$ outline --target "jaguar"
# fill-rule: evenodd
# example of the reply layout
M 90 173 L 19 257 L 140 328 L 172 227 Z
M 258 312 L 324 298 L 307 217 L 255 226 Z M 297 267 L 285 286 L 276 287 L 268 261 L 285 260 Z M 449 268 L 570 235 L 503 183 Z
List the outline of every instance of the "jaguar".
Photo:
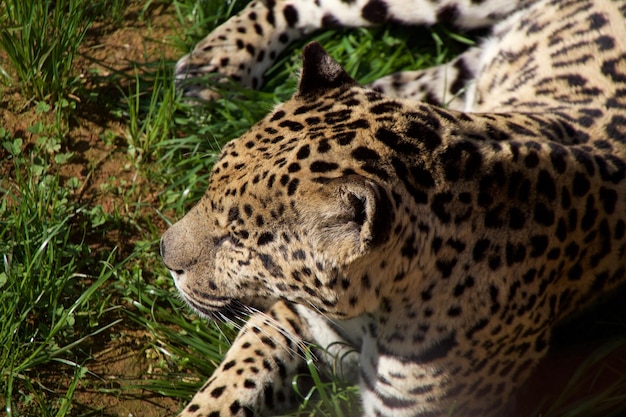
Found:
M 263 73 L 288 44 L 320 28 L 384 24 L 427 25 L 445 21 L 462 29 L 487 28 L 490 35 L 450 62 L 428 69 L 393 74 L 361 87 L 317 42 L 303 48 L 301 73 L 296 93 L 238 138 L 226 144 L 214 166 L 204 198 L 161 236 L 161 256 L 186 304 L 208 319 L 250 314 L 219 367 L 182 412 L 183 416 L 259 416 L 276 414 L 294 406 L 293 382 L 307 364 L 307 351 L 314 353 L 316 367 L 340 370 L 347 380 L 358 381 L 363 416 L 483 416 L 500 412 L 546 354 L 555 325 L 626 282 L 626 0 L 488 0 L 472 2 L 457 0 L 270 0 L 253 2 L 206 37 L 175 66 L 177 82 L 187 96 L 213 100 L 215 93 L 192 78 L 214 72 L 256 89 L 263 83 Z

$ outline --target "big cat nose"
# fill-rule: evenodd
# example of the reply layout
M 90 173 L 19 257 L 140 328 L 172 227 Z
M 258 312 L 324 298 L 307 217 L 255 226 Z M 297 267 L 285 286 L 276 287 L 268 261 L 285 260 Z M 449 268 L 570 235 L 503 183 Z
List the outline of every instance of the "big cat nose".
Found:
M 160 253 L 162 260 L 165 265 L 172 273 L 177 272 L 175 273 L 179 274 L 185 273 L 180 266 L 179 266 L 174 258 L 171 248 L 172 240 L 173 238 L 171 233 L 172 229 L 170 228 L 165 232 L 161 238 L 160 243 Z
M 163 237 L 161 237 L 160 241 L 160 245 L 159 247 L 160 251 L 160 255 L 163 259 L 165 255 L 165 247 Z
M 163 234 L 160 241 L 160 252 L 163 262 L 175 278 L 203 275 L 210 272 L 213 265 L 214 247 L 213 238 L 207 225 L 206 214 L 195 206 L 185 216 L 166 230 Z
M 163 235 L 160 240 L 160 248 L 159 246 L 160 251 L 160 255 L 165 266 L 171 271 L 173 271 L 173 269 L 168 265 L 167 258 L 166 245 L 165 240 Z

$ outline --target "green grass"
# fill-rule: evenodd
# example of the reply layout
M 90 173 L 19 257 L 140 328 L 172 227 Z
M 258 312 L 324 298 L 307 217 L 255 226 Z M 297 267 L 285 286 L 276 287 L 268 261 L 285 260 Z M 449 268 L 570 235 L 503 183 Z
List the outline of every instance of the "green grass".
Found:
M 82 0 L 56 0 L 32 1 L 8 0 L 4 2 L 0 16 L 0 25 L 3 29 L 0 33 L 0 45 L 9 58 L 10 66 L 2 72 L 8 75 L 14 73 L 25 96 L 31 96 L 37 100 L 48 100 L 52 103 L 59 104 L 65 99 L 73 99 L 80 82 L 76 74 L 71 73 L 75 55 L 94 17 Z
M 89 247 L 81 241 L 71 241 L 89 225 L 80 219 L 84 209 L 71 201 L 72 184 L 62 187 L 57 175 L 44 173 L 49 162 L 33 153 L 23 154 L 20 139 L 12 139 L 5 130 L 3 145 L 9 153 L 14 175 L 13 180 L 1 182 L 2 202 L 0 206 L 0 252 L 2 256 L 2 268 L 0 272 L 0 344 L 3 348 L 0 357 L 0 392 L 4 393 L 7 416 L 15 415 L 16 401 L 20 401 L 35 415 L 63 414 L 70 408 L 71 394 L 78 379 L 74 379 L 53 412 L 49 400 L 39 393 L 43 390 L 37 379 L 37 369 L 53 362 L 66 366 L 78 377 L 84 373 L 80 364 L 72 361 L 72 351 L 88 338 L 107 330 L 110 324 L 101 325 L 99 321 L 104 312 L 111 307 L 94 302 L 101 293 L 101 288 L 122 265 L 112 253 L 101 262 L 91 262 L 82 266 L 81 258 L 90 259 Z M 90 273 L 81 272 L 87 266 Z
M 0 320 L 0 404 L 8 416 L 55 416 L 96 415 L 103 410 L 84 411 L 77 402 L 76 393 L 84 383 L 95 384 L 89 370 L 100 340 L 113 341 L 127 329 L 143 329 L 148 336 L 137 349 L 149 355 L 157 372 L 147 376 L 145 381 L 114 387 L 95 387 L 114 396 L 138 388 L 186 402 L 219 363 L 235 330 L 203 321 L 184 307 L 158 254 L 158 241 L 166 225 L 181 217 L 203 194 L 211 167 L 223 143 L 238 136 L 294 91 L 300 52 L 305 40 L 292 46 L 267 73 L 267 82 L 261 91 L 249 91 L 233 85 L 223 86 L 223 99 L 191 108 L 173 89 L 172 63 L 157 55 L 147 63 L 135 63 L 131 74 L 112 70 L 111 75 L 93 77 L 98 88 L 86 84 L 74 66 L 82 48 L 91 35 L 89 28 L 100 23 L 110 30 L 136 22 L 124 20 L 125 12 L 134 6 L 133 18 L 144 22 L 153 16 L 149 11 L 163 7 L 170 10 L 179 24 L 165 41 L 183 55 L 212 28 L 243 7 L 246 1 L 144 0 L 56 1 L 10 0 L 0 5 L 0 38 L 0 68 L 5 77 L 0 95 L 19 88 L 24 98 L 16 112 L 29 111 L 37 117 L 25 130 L 0 130 Z M 331 31 L 313 36 L 359 81 L 365 83 L 397 70 L 421 68 L 446 61 L 463 49 L 465 40 L 441 27 L 430 30 L 385 27 L 371 30 L 362 29 Z M 309 362 L 315 385 L 312 392 L 301 392 L 303 407 L 297 414 L 339 416 L 358 405 L 356 388 L 320 378 L 313 362 Z M 106 130 L 101 136 L 109 151 L 98 161 L 86 159 L 75 146 L 71 128 L 81 121 L 103 119 L 121 124 L 121 131 Z M 124 160 L 119 175 L 97 185 L 104 199 L 83 198 L 105 162 L 113 157 Z M 70 163 L 82 163 L 87 174 L 79 178 L 63 175 Z M 50 368 L 58 374 L 61 387 L 52 387 L 48 375 Z M 105 208 L 106 200 L 116 203 Z

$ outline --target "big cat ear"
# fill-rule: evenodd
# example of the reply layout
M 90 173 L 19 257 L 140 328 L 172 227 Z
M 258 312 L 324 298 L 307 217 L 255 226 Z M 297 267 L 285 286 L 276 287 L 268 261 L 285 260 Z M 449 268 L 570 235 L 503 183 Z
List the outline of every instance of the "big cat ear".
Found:
M 312 240 L 314 248 L 322 253 L 327 253 L 339 260 L 348 263 L 357 258 L 365 255 L 371 250 L 388 241 L 395 216 L 394 210 L 387 193 L 383 187 L 372 180 L 356 175 L 351 175 L 332 179 L 320 186 L 314 197 L 301 206 L 302 222 Z
M 351 86 L 357 84 L 334 59 L 329 56 L 319 43 L 315 42 L 311 42 L 304 47 L 302 57 L 302 71 L 297 95 L 303 97 L 318 95 L 329 89 L 332 89 L 344 86 Z

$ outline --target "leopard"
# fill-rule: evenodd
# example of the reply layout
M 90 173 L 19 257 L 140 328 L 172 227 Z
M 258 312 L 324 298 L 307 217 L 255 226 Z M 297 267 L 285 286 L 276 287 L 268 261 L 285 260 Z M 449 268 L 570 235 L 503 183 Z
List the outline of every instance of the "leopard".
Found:
M 253 89 L 261 86 L 263 73 L 288 44 L 323 28 L 390 24 L 423 25 L 446 22 L 464 29 L 485 28 L 488 35 L 452 61 L 428 69 L 391 74 L 362 87 L 315 41 L 304 46 L 298 85 L 292 97 L 274 108 L 243 135 L 225 144 L 211 171 L 207 192 L 182 218 L 166 230 L 160 241 L 161 256 L 182 299 L 201 316 L 214 320 L 248 315 L 218 368 L 183 410 L 181 416 L 262 416 L 278 414 L 298 405 L 292 385 L 311 359 L 319 369 L 341 370 L 346 379 L 358 384 L 362 416 L 484 416 L 498 414 L 546 355 L 555 326 L 612 292 L 626 281 L 626 0 L 538 0 L 469 2 L 460 0 L 254 0 L 237 15 L 221 25 L 176 64 L 177 84 L 189 97 L 214 99 L 214 92 L 192 78 L 209 73 L 232 78 Z

